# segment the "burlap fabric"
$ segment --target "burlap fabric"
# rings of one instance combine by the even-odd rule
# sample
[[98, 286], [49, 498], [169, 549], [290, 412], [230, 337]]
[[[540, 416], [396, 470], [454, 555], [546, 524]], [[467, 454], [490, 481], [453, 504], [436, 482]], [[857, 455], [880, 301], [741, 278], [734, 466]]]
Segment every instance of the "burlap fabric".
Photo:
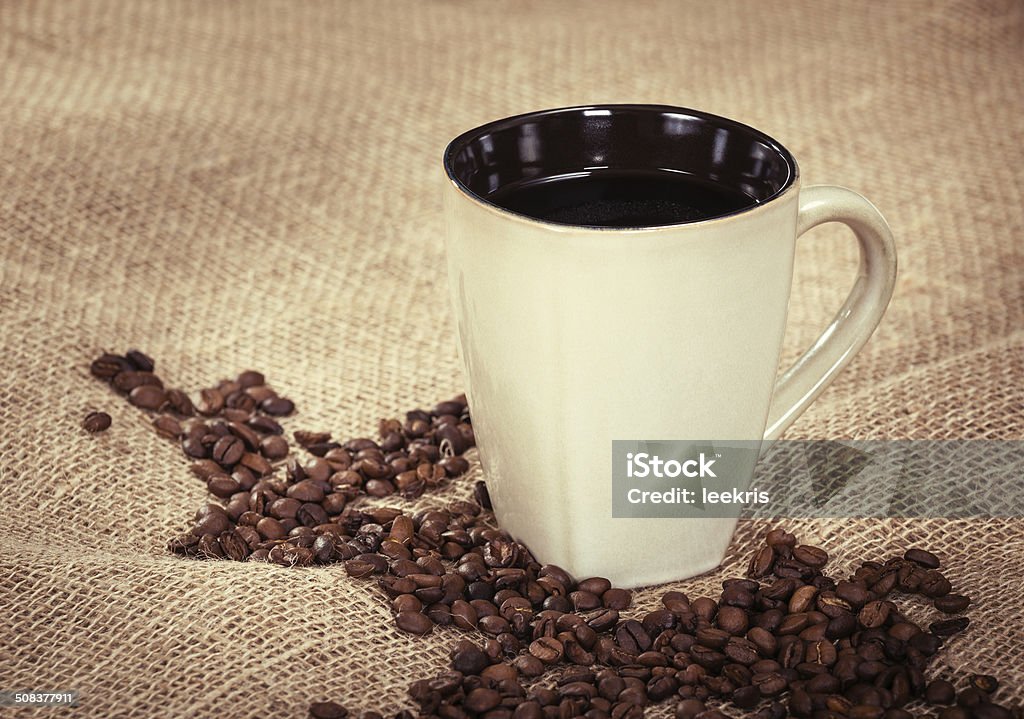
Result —
[[[258, 368], [300, 407], [289, 428], [331, 429], [340, 437], [371, 432], [378, 418], [444, 398], [462, 389], [444, 283], [439, 157], [448, 137], [483, 121], [532, 109], [598, 101], [662, 102], [703, 108], [762, 127], [794, 150], [806, 183], [839, 182], [870, 196], [892, 223], [902, 257], [899, 284], [886, 320], [860, 356], [792, 430], [789, 436], [835, 438], [1022, 438], [1024, 398], [1024, 251], [1022, 247], [1024, 7], [1019, 1], [846, 3], [385, 2], [338, 3], [98, 2], [0, 3], [0, 332], [5, 366], [0, 391], [0, 688], [78, 689], [81, 716], [303, 717], [309, 698], [331, 697], [353, 708], [397, 710], [409, 680], [443, 669], [455, 630], [420, 639], [398, 634], [380, 594], [335, 567], [312, 569], [178, 560], [163, 548], [206, 497], [178, 451], [154, 437], [145, 417], [87, 374], [88, 360], [101, 349], [142, 348], [157, 357], [161, 374], [176, 385], [195, 389], [245, 368]], [[793, 525], [844, 563], [920, 542], [945, 555], [955, 581], [976, 598], [973, 630], [951, 642], [936, 667], [990, 670], [1004, 678], [1003, 700], [1024, 699], [1024, 522], [1014, 521], [801, 521]], [[790, 360], [816, 335], [850, 284], [856, 253], [843, 229], [828, 227], [801, 241], [785, 355]], [[736, 571], [763, 524], [743, 523], [722, 571], [676, 586], [699, 595]], [[86, 436], [79, 421], [92, 408], [111, 412], [115, 426], [103, 436]], [[466, 496], [471, 478], [424, 502]], [[638, 594], [640, 608], [654, 605], [662, 587]], [[50, 716], [64, 711], [24, 709], [10, 715]]]

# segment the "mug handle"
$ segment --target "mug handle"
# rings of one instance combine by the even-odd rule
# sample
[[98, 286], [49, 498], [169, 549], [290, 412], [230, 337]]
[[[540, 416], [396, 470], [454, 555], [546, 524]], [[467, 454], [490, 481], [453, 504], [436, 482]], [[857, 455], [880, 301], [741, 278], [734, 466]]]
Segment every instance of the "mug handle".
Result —
[[776, 440], [834, 379], [866, 342], [879, 323], [893, 293], [897, 267], [896, 251], [891, 230], [879, 211], [864, 197], [848, 189], [836, 186], [820, 185], [801, 189], [797, 229], [798, 236], [819, 225], [830, 222], [842, 222], [854, 232], [860, 249], [860, 260], [857, 278], [844, 304], [821, 335], [777, 381], [769, 411], [764, 440]]

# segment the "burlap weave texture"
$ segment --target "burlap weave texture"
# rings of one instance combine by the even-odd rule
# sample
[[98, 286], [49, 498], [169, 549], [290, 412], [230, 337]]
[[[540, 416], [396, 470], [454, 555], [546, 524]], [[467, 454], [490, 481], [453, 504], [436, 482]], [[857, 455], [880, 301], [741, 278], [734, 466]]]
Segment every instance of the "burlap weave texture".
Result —
[[[309, 698], [331, 697], [357, 708], [399, 709], [409, 680], [443, 669], [455, 630], [416, 640], [396, 632], [380, 593], [333, 567], [297, 571], [265, 565], [190, 562], [168, 555], [163, 546], [207, 497], [176, 450], [155, 438], [144, 417], [87, 374], [88, 360], [102, 349], [142, 348], [156, 357], [162, 377], [192, 390], [251, 366], [300, 407], [288, 429], [329, 429], [344, 437], [372, 432], [378, 418], [448, 397], [461, 389], [445, 285], [439, 193], [441, 151], [450, 136], [489, 119], [534, 109], [591, 102], [657, 102], [697, 107], [745, 121], [778, 138], [797, 155], [805, 183], [842, 183], [870, 197], [890, 220], [900, 249], [901, 273], [889, 314], [865, 349], [788, 435], [815, 438], [1024, 438], [1024, 269], [1023, 154], [1024, 3], [942, 2], [457, 2], [0, 2], [0, 332], [4, 361], [0, 395], [0, 688], [78, 689], [83, 717], [303, 717]], [[974, 629], [953, 641], [935, 666], [993, 670], [1008, 686], [1001, 699], [1024, 700], [1024, 521], [801, 521], [795, 528], [845, 562], [921, 542], [946, 557], [955, 583], [977, 598]], [[808, 345], [843, 299], [856, 265], [853, 244], [843, 229], [825, 226], [800, 242], [784, 362]], [[697, 595], [735, 573], [763, 525], [742, 523], [722, 571], [675, 586]], [[111, 412], [115, 426], [103, 436], [85, 436], [79, 421], [92, 408]], [[424, 503], [467, 496], [470, 477]], [[638, 607], [651, 607], [665, 587], [639, 593]], [[62, 710], [0, 710], [18, 716], [57, 716]]]

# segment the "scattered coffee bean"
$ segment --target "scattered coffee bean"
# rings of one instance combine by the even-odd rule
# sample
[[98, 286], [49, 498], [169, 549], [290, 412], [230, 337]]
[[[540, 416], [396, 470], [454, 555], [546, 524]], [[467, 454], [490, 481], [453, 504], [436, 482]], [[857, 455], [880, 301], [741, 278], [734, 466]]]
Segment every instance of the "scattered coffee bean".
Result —
[[[432, 631], [434, 624], [431, 619], [421, 612], [411, 611], [405, 611], [397, 614], [395, 618], [395, 622], [398, 627], [404, 631], [412, 634], [423, 635], [430, 633]], [[349, 563], [345, 563], [347, 568]]]
[[937, 569], [940, 565], [940, 561], [936, 555], [928, 551], [917, 548], [911, 548], [906, 551], [904, 555], [904, 559], [927, 569]]
[[349, 713], [346, 708], [341, 705], [334, 702], [326, 701], [328, 702], [315, 702], [310, 705], [309, 712], [311, 719], [346, 719]]
[[166, 404], [166, 392], [162, 389], [164, 388], [149, 384], [143, 384], [136, 387], [129, 392], [129, 401], [134, 405], [142, 409], [150, 410], [154, 411], [159, 410]]
[[802, 545], [795, 547], [792, 551], [793, 559], [814, 569], [819, 569], [824, 566], [828, 561], [828, 555], [824, 550], [815, 546]]
[[295, 409], [294, 403], [288, 399], [280, 397], [269, 397], [260, 403], [260, 407], [266, 414], [274, 416], [283, 416], [290, 415]]
[[163, 390], [163, 384], [159, 377], [150, 372], [134, 370], [126, 370], [119, 373], [113, 377], [112, 384], [116, 389], [123, 393], [129, 393], [138, 387], [148, 385], [155, 386]]
[[86, 415], [83, 421], [82, 425], [85, 430], [91, 433], [98, 433], [107, 430], [111, 425], [112, 421], [110, 415], [104, 412], [91, 412]]
[[135, 349], [131, 349], [126, 352], [125, 359], [137, 370], [147, 372], [152, 372], [156, 369], [154, 360], [140, 350]]
[[951, 593], [934, 599], [934, 604], [935, 608], [944, 613], [951, 614], [957, 614], [966, 610], [971, 605], [971, 599], [963, 595]]
[[124, 371], [135, 369], [134, 365], [125, 357], [108, 353], [105, 353], [93, 361], [90, 366], [90, 372], [96, 377], [106, 381], [111, 382], [115, 376]]
[[969, 617], [958, 617], [956, 618], [933, 622], [928, 626], [931, 633], [939, 637], [951, 636], [966, 629], [970, 623]]
[[942, 679], [935, 679], [927, 685], [924, 695], [924, 698], [927, 703], [934, 705], [949, 705], [955, 702], [956, 695], [956, 691], [952, 683]]
[[167, 391], [167, 404], [169, 409], [179, 415], [187, 417], [195, 414], [195, 408], [191, 400], [186, 393], [178, 389], [171, 389]]
[[176, 419], [169, 415], [160, 415], [153, 419], [153, 425], [157, 433], [164, 438], [175, 440], [180, 438], [183, 433], [181, 423]]
[[968, 682], [969, 686], [987, 694], [993, 694], [999, 687], [999, 682], [994, 676], [981, 674], [973, 674], [968, 677]]

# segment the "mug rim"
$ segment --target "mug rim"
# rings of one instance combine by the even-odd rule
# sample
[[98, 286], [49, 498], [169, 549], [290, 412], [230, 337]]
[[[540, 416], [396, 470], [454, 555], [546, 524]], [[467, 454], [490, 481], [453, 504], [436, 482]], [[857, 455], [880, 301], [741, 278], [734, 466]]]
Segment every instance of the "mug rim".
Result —
[[[452, 185], [465, 197], [485, 208], [511, 218], [552, 229], [565, 231], [624, 232], [636, 233], [699, 226], [744, 216], [767, 206], [790, 193], [798, 184], [800, 175], [798, 165], [792, 153], [782, 144], [766, 133], [742, 122], [708, 112], [675, 105], [635, 103], [609, 103], [569, 106], [532, 111], [493, 120], [460, 133], [446, 145], [442, 158], [445, 172]], [[453, 158], [470, 143], [484, 134], [510, 128], [528, 121], [560, 114], [569, 114], [600, 110], [617, 111], [635, 111], [662, 114], [667, 113], [695, 118], [749, 134], [762, 142], [783, 159], [789, 173], [782, 185], [767, 198], [740, 209], [705, 219], [656, 225], [617, 227], [554, 222], [503, 207], [472, 190], [456, 176]]]

